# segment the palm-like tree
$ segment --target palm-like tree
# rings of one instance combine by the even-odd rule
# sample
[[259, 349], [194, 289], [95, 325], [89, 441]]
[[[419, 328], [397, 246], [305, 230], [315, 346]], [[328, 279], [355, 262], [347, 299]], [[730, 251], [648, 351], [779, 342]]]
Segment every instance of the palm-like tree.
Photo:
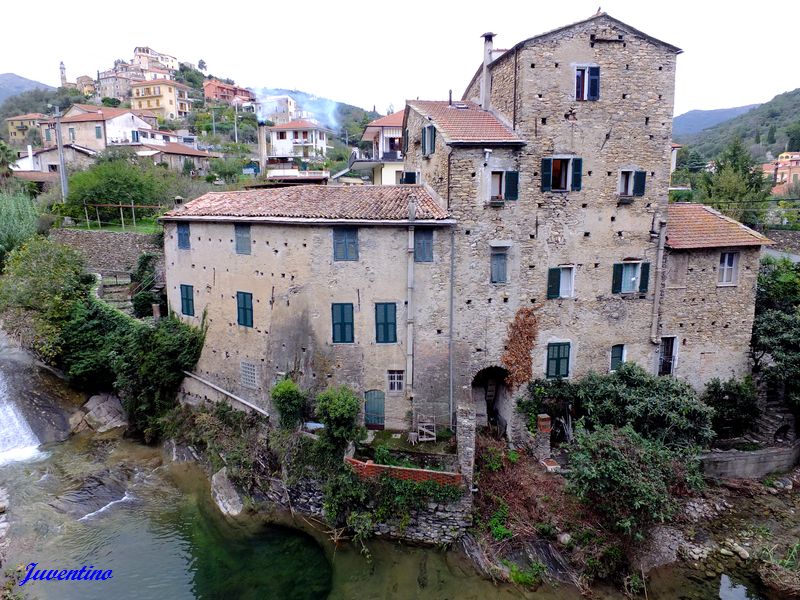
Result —
[[8, 144], [1, 140], [0, 141], [0, 181], [10, 177], [12, 173], [11, 166], [17, 162], [18, 158], [16, 153]]

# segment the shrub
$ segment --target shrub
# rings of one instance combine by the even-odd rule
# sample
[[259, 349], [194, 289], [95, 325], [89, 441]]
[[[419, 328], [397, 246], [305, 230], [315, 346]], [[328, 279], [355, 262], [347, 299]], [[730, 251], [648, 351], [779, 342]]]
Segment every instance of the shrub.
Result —
[[148, 317], [153, 315], [152, 304], [159, 304], [159, 297], [151, 291], [140, 291], [133, 296], [131, 300], [134, 315], [138, 318]]
[[522, 569], [519, 565], [505, 560], [505, 564], [509, 567], [509, 576], [512, 582], [518, 585], [529, 587], [534, 587], [541, 584], [547, 572], [546, 566], [542, 562], [538, 561], [531, 562], [528, 567]]
[[502, 501], [499, 506], [489, 519], [488, 526], [493, 538], [498, 541], [499, 541], [513, 537], [513, 532], [507, 527], [507, 523], [509, 516], [509, 506]]
[[708, 383], [702, 396], [702, 400], [716, 411], [712, 421], [714, 430], [719, 437], [734, 437], [742, 435], [751, 429], [759, 415], [759, 411], [757, 403], [757, 392], [752, 379], [748, 376], [740, 381], [733, 379], [724, 382], [715, 378]]
[[358, 424], [361, 402], [356, 393], [346, 386], [342, 386], [329, 388], [318, 395], [316, 410], [317, 416], [324, 425], [323, 435], [338, 448], [344, 448], [348, 442], [360, 439], [363, 430]]
[[659, 441], [648, 439], [640, 435], [630, 426], [617, 429], [610, 426], [602, 426], [593, 431], [579, 429], [576, 438], [576, 449], [571, 453], [568, 486], [581, 502], [597, 511], [609, 528], [631, 538], [642, 539], [652, 524], [670, 520], [676, 509], [675, 496], [701, 484], [697, 462], [685, 455], [670, 449]]
[[19, 246], [37, 232], [38, 216], [36, 208], [32, 200], [23, 193], [11, 193], [0, 191], [0, 266], [6, 254]]
[[302, 420], [305, 404], [305, 397], [297, 384], [289, 378], [284, 378], [273, 386], [270, 393], [272, 402], [279, 414], [280, 426], [284, 428], [293, 428]]

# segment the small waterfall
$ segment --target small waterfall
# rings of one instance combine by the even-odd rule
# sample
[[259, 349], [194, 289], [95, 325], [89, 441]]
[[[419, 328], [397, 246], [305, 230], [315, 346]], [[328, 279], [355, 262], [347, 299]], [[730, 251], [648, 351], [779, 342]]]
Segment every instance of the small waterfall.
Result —
[[10, 462], [29, 459], [38, 455], [39, 440], [15, 405], [11, 401], [8, 396], [8, 387], [2, 372], [0, 372], [0, 465]]

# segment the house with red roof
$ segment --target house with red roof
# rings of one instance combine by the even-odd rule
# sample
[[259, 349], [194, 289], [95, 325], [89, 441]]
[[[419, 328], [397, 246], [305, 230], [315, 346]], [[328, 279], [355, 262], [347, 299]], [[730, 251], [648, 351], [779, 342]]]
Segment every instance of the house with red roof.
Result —
[[28, 132], [32, 130], [38, 129], [40, 121], [49, 119], [49, 117], [41, 113], [30, 113], [10, 117], [5, 119], [8, 130], [8, 140], [13, 145], [24, 145], [28, 137]]
[[324, 158], [332, 147], [329, 143], [331, 131], [315, 121], [307, 119], [296, 119], [283, 124], [276, 125], [269, 128], [270, 138], [270, 145], [268, 153], [268, 163], [282, 163], [289, 162], [295, 158]]
[[369, 143], [373, 146], [369, 152], [363, 153], [356, 151], [349, 164], [349, 169], [356, 171], [371, 171], [372, 183], [376, 185], [393, 185], [401, 183], [403, 167], [403, 139], [402, 128], [404, 111], [399, 111], [370, 122], [363, 133], [361, 140]]

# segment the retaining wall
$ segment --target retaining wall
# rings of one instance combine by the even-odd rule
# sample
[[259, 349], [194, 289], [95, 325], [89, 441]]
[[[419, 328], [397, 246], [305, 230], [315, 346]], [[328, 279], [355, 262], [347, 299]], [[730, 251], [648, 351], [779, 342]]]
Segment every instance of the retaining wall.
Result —
[[800, 442], [796, 442], [792, 445], [752, 451], [726, 450], [717, 450], [700, 456], [704, 475], [710, 477], [740, 479], [760, 479], [772, 473], [785, 472], [790, 470], [797, 464], [800, 457]]
[[50, 231], [49, 238], [54, 241], [72, 247], [82, 255], [91, 271], [103, 273], [118, 271], [131, 271], [135, 269], [140, 255], [144, 253], [152, 253], [160, 255], [155, 269], [163, 282], [163, 248], [155, 242], [155, 235], [127, 232], [114, 232], [61, 228], [57, 228]]

